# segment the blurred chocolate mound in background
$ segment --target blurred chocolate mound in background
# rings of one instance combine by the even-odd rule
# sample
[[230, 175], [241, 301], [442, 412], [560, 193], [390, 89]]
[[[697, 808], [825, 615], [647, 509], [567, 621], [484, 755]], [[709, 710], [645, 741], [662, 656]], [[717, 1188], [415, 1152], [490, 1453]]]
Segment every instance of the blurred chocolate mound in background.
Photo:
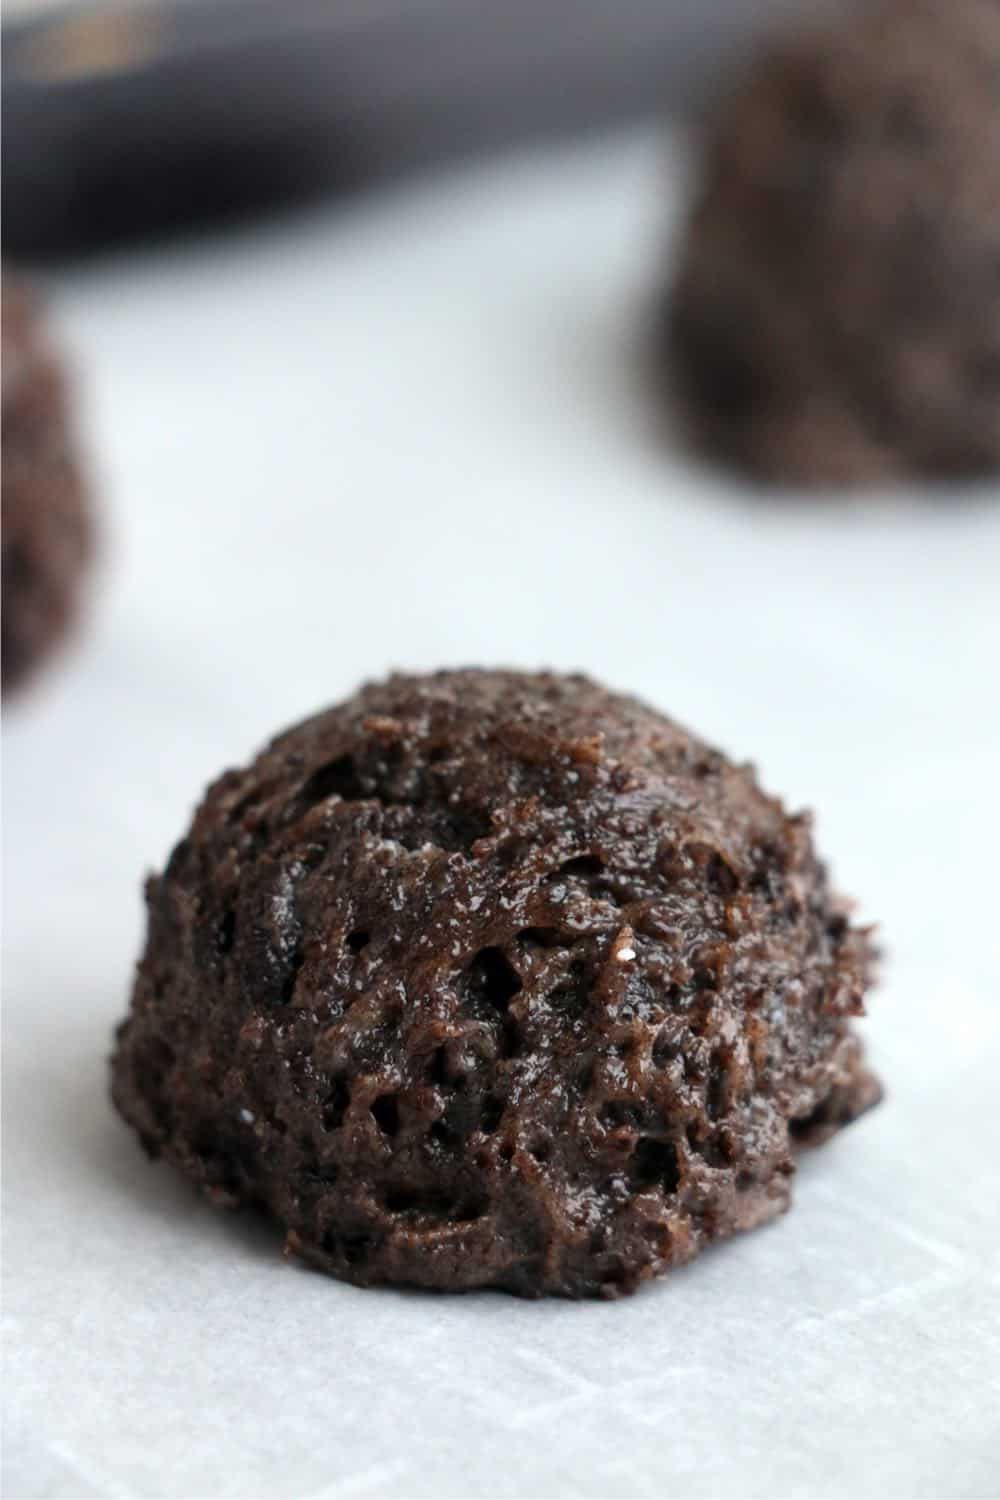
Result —
[[1000, 9], [995, 0], [890, 0], [849, 23], [777, 48], [721, 109], [710, 134], [703, 183], [659, 334], [662, 375], [677, 386], [697, 436], [708, 450], [767, 479], [796, 483], [851, 483], [910, 474], [978, 476], [1000, 470]]

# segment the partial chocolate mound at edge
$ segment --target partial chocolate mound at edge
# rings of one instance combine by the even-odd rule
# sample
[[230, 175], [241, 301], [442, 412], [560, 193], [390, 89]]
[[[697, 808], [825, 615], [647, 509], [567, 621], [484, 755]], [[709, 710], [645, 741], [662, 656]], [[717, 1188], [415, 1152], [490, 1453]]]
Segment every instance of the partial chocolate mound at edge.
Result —
[[745, 87], [726, 100], [709, 132], [701, 188], [656, 336], [659, 369], [705, 450], [765, 480], [796, 484], [856, 484], [920, 474], [940, 479], [984, 476], [1000, 471], [1000, 105], [995, 84], [1000, 63], [1000, 9], [993, 0], [885, 0], [826, 31], [780, 47], [764, 59]]
[[651, 709], [578, 677], [461, 670], [387, 680], [283, 734], [246, 769], [228, 772], [211, 787], [162, 876], [148, 884], [148, 940], [113, 1062], [113, 1100], [152, 1156], [166, 1156], [219, 1204], [260, 1203], [285, 1227], [290, 1251], [359, 1285], [387, 1281], [450, 1289], [493, 1286], [523, 1294], [614, 1295], [687, 1260], [712, 1241], [763, 1222], [788, 1206], [795, 1146], [824, 1139], [879, 1098], [850, 1027], [870, 979], [871, 945], [830, 892], [804, 816], [791, 817], [741, 768]]
[[77, 613], [82, 579], [93, 542], [88, 498], [71, 427], [66, 379], [56, 356], [50, 349], [34, 297], [24, 286], [4, 279], [2, 294], [2, 494], [3, 516], [2, 559], [2, 692], [21, 686], [68, 630]]

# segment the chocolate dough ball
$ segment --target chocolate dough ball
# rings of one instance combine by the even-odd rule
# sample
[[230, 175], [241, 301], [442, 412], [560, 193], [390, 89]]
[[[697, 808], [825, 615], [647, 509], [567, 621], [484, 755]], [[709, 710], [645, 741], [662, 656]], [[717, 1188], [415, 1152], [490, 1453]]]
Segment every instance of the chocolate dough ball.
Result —
[[425, 677], [395, 676], [283, 734], [246, 769], [228, 772], [211, 787], [163, 875], [148, 884], [148, 940], [113, 1064], [113, 1098], [151, 1155], [169, 1158], [220, 1204], [261, 1203], [285, 1227], [290, 1251], [353, 1283], [398, 1282], [448, 1289], [493, 1286], [528, 1295], [618, 1293], [693, 1256], [709, 1242], [766, 1221], [788, 1206], [795, 1147], [827, 1137], [878, 1098], [850, 1027], [869, 979], [870, 942], [830, 893], [803, 814], [792, 818], [741, 768], [656, 712], [580, 677], [458, 670]]
[[91, 540], [87, 494], [73, 445], [66, 383], [59, 362], [49, 348], [34, 299], [22, 285], [4, 282], [2, 292], [3, 350], [2, 361], [2, 480], [3, 502], [2, 575], [2, 684], [4, 692], [21, 684], [67, 630], [75, 616]]
[[976, 476], [1000, 469], [1000, 4], [993, 0], [896, 0], [775, 52], [722, 111], [708, 144], [704, 180], [660, 333], [660, 352], [698, 437], [708, 449], [764, 478], [790, 482], [858, 482], [905, 475]]

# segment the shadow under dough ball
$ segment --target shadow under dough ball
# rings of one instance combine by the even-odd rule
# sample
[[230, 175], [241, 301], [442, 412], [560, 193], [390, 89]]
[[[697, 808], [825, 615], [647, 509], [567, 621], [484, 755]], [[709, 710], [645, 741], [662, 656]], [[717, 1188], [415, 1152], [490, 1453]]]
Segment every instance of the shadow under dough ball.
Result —
[[790, 817], [740, 768], [656, 712], [581, 678], [469, 670], [387, 680], [283, 734], [246, 769], [228, 772], [211, 787], [162, 876], [148, 883], [148, 940], [113, 1062], [113, 1099], [151, 1155], [167, 1157], [221, 1204], [261, 1203], [285, 1228], [290, 1251], [357, 1284], [388, 1281], [448, 1289], [494, 1286], [525, 1294], [616, 1295], [787, 1208], [796, 1147], [820, 1141], [878, 1100], [879, 1087], [864, 1069], [850, 1019], [860, 1013], [872, 956], [867, 932], [851, 927], [813, 852], [807, 816]]
[[89, 501], [74, 444], [66, 380], [59, 361], [48, 345], [36, 300], [24, 286], [4, 281], [2, 292], [2, 685], [4, 693], [20, 686], [65, 635], [77, 613], [82, 582], [92, 545]]
[[907, 475], [976, 476], [1000, 469], [1000, 9], [995, 0], [895, 0], [772, 53], [740, 92], [726, 101], [707, 142], [703, 181], [657, 338], [662, 367], [704, 448], [769, 480], [854, 483]]

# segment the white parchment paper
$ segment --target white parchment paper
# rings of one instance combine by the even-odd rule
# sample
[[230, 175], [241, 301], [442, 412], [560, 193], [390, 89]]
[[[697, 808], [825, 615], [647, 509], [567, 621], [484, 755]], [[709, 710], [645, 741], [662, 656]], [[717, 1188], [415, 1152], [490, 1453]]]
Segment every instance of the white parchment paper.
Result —
[[[66, 273], [53, 286], [53, 311], [80, 367], [106, 526], [100, 587], [81, 641], [5, 719], [5, 1493], [10, 1497], [168, 1497], [527, 1496], [995, 1496], [1000, 1476], [1000, 924], [997, 917], [1000, 819], [1000, 497], [987, 491], [820, 501], [759, 499], [657, 443], [635, 367], [634, 342], [676, 207], [676, 173], [661, 140], [631, 137], [471, 174], [226, 238]], [[622, 1304], [581, 1305], [359, 1291], [281, 1262], [277, 1238], [207, 1208], [166, 1166], [150, 1166], [106, 1102], [106, 1058], [141, 937], [140, 878], [165, 857], [206, 781], [286, 724], [388, 668], [483, 662], [582, 668], [645, 697], [761, 770], [767, 786], [818, 810], [817, 836], [841, 883], [881, 925], [888, 965], [864, 1030], [889, 1092], [884, 1106], [801, 1167], [793, 1213]]]

